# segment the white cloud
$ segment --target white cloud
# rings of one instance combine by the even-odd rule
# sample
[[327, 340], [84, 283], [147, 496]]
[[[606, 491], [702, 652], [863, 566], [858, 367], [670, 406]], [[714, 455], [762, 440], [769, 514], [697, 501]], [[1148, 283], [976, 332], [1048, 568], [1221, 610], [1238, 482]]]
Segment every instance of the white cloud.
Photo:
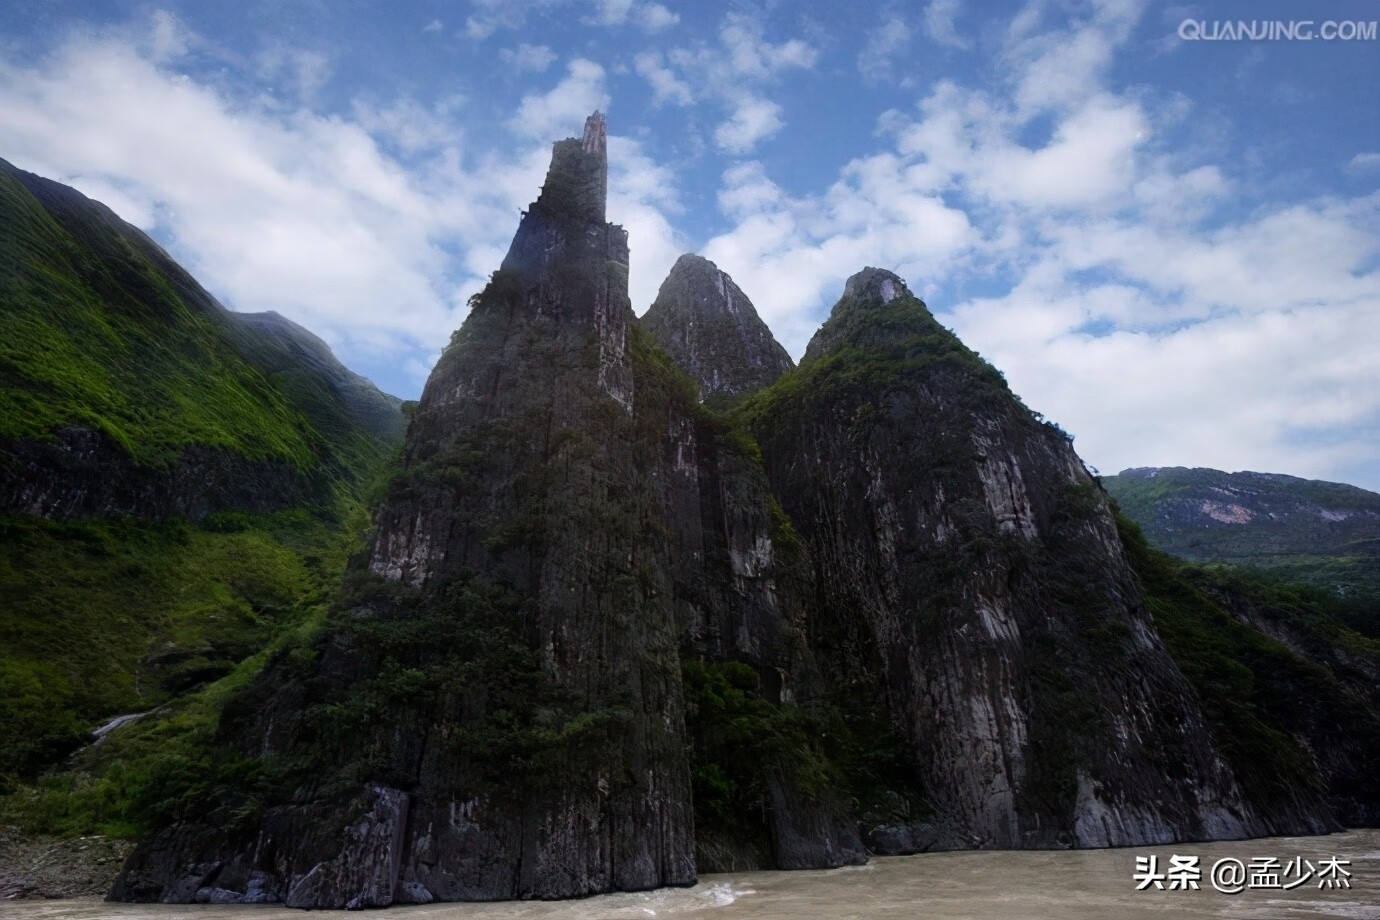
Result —
[[740, 14], [729, 14], [720, 30], [720, 40], [729, 55], [733, 72], [740, 77], [768, 78], [784, 70], [796, 68], [808, 69], [814, 66], [818, 58], [817, 50], [800, 39], [792, 39], [779, 44], [773, 44], [764, 38], [761, 23], [756, 19]]
[[644, 52], [636, 55], [634, 59], [634, 67], [637, 73], [645, 78], [653, 92], [652, 104], [655, 108], [668, 102], [681, 106], [691, 105], [694, 100], [689, 84], [677, 78], [672, 70], [664, 66], [660, 52]]
[[444, 29], [444, 25], [440, 19], [432, 19], [420, 30], [424, 33], [439, 33]]
[[162, 62], [185, 55], [194, 37], [175, 15], [165, 10], [155, 10], [152, 15], [153, 28], [151, 38], [152, 59]]
[[714, 135], [717, 145], [730, 153], [738, 155], [748, 153], [762, 140], [779, 132], [784, 125], [781, 106], [766, 99], [745, 94], [739, 98], [730, 118], [717, 127]]
[[607, 25], [618, 25], [626, 22], [633, 8], [634, 0], [595, 0], [594, 4], [596, 11], [593, 21]]
[[609, 97], [604, 84], [604, 70], [599, 64], [578, 57], [568, 64], [566, 77], [547, 93], [526, 95], [522, 100], [517, 112], [508, 123], [514, 131], [527, 136], [546, 139], [578, 134], [585, 118], [595, 109], [608, 110]]
[[868, 34], [867, 40], [858, 58], [858, 70], [867, 82], [878, 82], [892, 77], [896, 57], [908, 47], [912, 37], [911, 29], [901, 17], [891, 14]]
[[1357, 171], [1362, 171], [1380, 168], [1380, 153], [1374, 152], [1357, 153], [1347, 164], [1349, 169]]
[[556, 59], [558, 55], [547, 46], [521, 43], [515, 48], [500, 49], [499, 55], [501, 60], [521, 72], [539, 73], [545, 71]]
[[926, 34], [934, 41], [940, 45], [962, 49], [969, 49], [973, 43], [959, 34], [955, 22], [961, 6], [960, 0], [931, 0], [924, 9], [923, 16]]
[[683, 106], [704, 98], [718, 101], [726, 109], [726, 118], [715, 128], [715, 141], [723, 150], [736, 155], [749, 154], [759, 142], [776, 134], [785, 125], [782, 106], [766, 97], [765, 89], [791, 71], [812, 69], [820, 58], [817, 49], [799, 38], [774, 43], [766, 38], [760, 19], [736, 12], [723, 17], [716, 44], [702, 43], [670, 49], [663, 58], [660, 52], [640, 53], [635, 60], [636, 71], [647, 80], [653, 91], [654, 106], [670, 101]]
[[652, 34], [658, 33], [679, 23], [681, 17], [660, 3], [647, 3], [638, 8], [636, 18], [639, 26], [646, 32]]
[[522, 27], [533, 10], [549, 8], [558, 4], [561, 0], [471, 0], [471, 6], [474, 11], [466, 20], [465, 32], [468, 37], [478, 40], [484, 39], [501, 29], [517, 29]]

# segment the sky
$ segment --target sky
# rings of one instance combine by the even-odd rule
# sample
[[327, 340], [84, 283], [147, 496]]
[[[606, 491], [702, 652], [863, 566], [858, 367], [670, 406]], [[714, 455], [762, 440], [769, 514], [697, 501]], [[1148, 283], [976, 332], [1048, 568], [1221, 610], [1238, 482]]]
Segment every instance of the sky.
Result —
[[[402, 398], [415, 398], [471, 297], [499, 265], [523, 209], [538, 193], [553, 141], [576, 133], [594, 108], [609, 114], [610, 218], [630, 230], [632, 304], [643, 313], [678, 254], [699, 251], [732, 275], [796, 359], [852, 274], [868, 264], [898, 271], [944, 324], [1001, 370], [1022, 400], [1069, 431], [1085, 461], [1106, 474], [1133, 466], [1198, 466], [1278, 472], [1380, 488], [1380, 46], [1374, 35], [1380, 8], [1367, 2], [1169, 4], [1116, 0], [1088, 2], [676, 2], [672, 0], [479, 0], [440, 2], [109, 3], [90, 0], [0, 0], [0, 158], [76, 187], [150, 233], [232, 310], [277, 310], [322, 336], [346, 364]], [[1297, 23], [1269, 39], [1221, 40], [1223, 23]]]

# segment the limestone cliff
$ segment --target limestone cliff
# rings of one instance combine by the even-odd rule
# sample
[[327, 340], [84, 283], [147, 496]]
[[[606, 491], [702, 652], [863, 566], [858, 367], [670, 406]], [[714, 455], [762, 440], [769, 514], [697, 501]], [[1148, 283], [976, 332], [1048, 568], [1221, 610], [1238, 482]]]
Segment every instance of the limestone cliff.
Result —
[[764, 388], [794, 366], [788, 354], [774, 338], [748, 298], [729, 275], [712, 262], [694, 254], [681, 255], [659, 289], [658, 296], [640, 322], [653, 338], [699, 385], [702, 398], [711, 403], [721, 403]]
[[1337, 826], [1314, 790], [1300, 788], [1293, 800], [1263, 809], [1246, 796], [1212, 741], [1194, 694], [1158, 638], [1118, 537], [1109, 502], [1060, 430], [1040, 422], [1012, 396], [999, 374], [939, 325], [896, 275], [867, 268], [849, 280], [842, 298], [812, 341], [800, 368], [745, 407], [773, 487], [812, 552], [821, 603], [809, 628], [816, 653], [835, 680], [871, 674], [910, 744], [940, 831], [954, 844], [995, 847], [1123, 845], [1327, 830]]
[[[606, 165], [604, 119], [596, 113], [581, 138], [557, 142], [545, 186], [523, 218], [508, 254], [437, 364], [410, 425], [402, 464], [379, 511], [369, 550], [309, 664], [282, 656], [226, 714], [221, 737], [243, 754], [268, 755], [287, 765], [276, 803], [248, 826], [189, 818], [145, 844], [131, 860], [112, 896], [132, 900], [251, 902], [266, 899], [301, 907], [358, 907], [445, 900], [572, 897], [603, 891], [693, 883], [696, 871], [690, 747], [717, 744], [712, 731], [688, 740], [681, 651], [703, 667], [730, 660], [773, 684], [766, 707], [810, 695], [815, 676], [799, 633], [801, 581], [778, 582], [800, 563], [778, 556], [773, 533], [781, 523], [750, 447], [696, 405], [693, 385], [637, 330], [626, 292], [627, 234], [604, 220]], [[842, 799], [806, 784], [792, 759], [773, 753], [759, 798], [766, 861], [787, 867], [839, 865], [865, 857]]]

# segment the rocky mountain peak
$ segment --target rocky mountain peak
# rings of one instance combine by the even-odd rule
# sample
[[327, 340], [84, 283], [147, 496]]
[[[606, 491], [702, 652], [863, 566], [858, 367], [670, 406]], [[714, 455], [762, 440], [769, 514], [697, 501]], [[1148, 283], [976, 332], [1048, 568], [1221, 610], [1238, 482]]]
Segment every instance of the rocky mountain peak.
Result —
[[607, 197], [607, 130], [604, 115], [597, 111], [587, 118], [581, 138], [568, 138], [554, 143], [551, 163], [540, 196], [529, 210], [563, 215], [572, 219], [604, 223]]
[[640, 323], [683, 370], [698, 381], [702, 398], [707, 401], [730, 399], [767, 387], [794, 365], [785, 349], [776, 341], [747, 296], [727, 273], [702, 256], [686, 253], [678, 259], [659, 290], [658, 296]]
[[879, 301], [883, 306], [900, 296], [911, 294], [904, 280], [891, 271], [872, 267], [866, 267], [847, 279], [843, 297], [865, 302]]
[[869, 348], [887, 347], [904, 335], [937, 336], [963, 348], [955, 337], [935, 320], [922, 300], [915, 296], [901, 277], [888, 270], [866, 266], [847, 280], [843, 294], [831, 310], [829, 317], [812, 338], [801, 361], [808, 362], [846, 346]]

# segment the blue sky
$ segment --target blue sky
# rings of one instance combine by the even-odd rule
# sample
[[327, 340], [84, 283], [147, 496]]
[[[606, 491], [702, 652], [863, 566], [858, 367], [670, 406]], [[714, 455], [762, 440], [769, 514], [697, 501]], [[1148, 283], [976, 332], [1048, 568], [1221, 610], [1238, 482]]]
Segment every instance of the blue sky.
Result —
[[[1323, 24], [1380, 20], [1380, 9], [1367, 2], [1162, 4], [1133, 2], [679, 3], [668, 0], [533, 0], [529, 2], [142, 4], [9, 0], [0, 5], [0, 157], [82, 189], [154, 235], [232, 309], [281, 311], [324, 337], [348, 364], [400, 396], [415, 397], [470, 297], [500, 260], [524, 206], [536, 196], [552, 141], [575, 132], [594, 107], [610, 114], [611, 216], [631, 231], [631, 298], [641, 313], [679, 252], [700, 251], [733, 275], [797, 358], [851, 274], [866, 264], [898, 270], [944, 322], [1004, 372], [1021, 398], [1072, 432], [1083, 458], [1108, 473], [1132, 465], [1195, 465], [1280, 472], [1380, 486], [1380, 40], [1324, 40]], [[1314, 40], [1186, 41], [1180, 23], [1306, 18]]]

